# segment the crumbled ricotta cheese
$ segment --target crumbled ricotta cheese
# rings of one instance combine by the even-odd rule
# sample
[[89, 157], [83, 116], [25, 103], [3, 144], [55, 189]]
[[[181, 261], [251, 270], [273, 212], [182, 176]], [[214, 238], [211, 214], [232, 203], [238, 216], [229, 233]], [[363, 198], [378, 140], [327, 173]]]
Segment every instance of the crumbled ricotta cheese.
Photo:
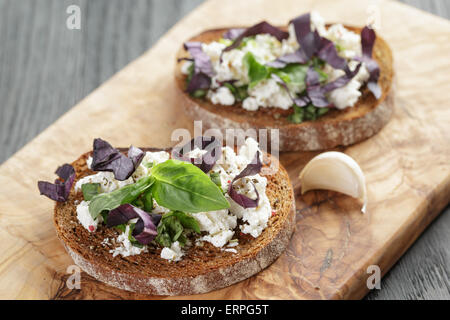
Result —
[[[247, 164], [251, 162], [255, 157], [256, 153], [261, 150], [259, 150], [259, 145], [257, 141], [251, 137], [248, 137], [245, 141], [245, 142], [240, 148], [238, 152], [238, 156], [243, 157], [247, 160]], [[262, 154], [260, 151], [260, 159], [262, 162]]]
[[90, 155], [86, 161], [87, 167], [90, 169], [92, 169], [91, 165], [92, 166], [93, 159]]
[[246, 110], [251, 111], [255, 111], [259, 109], [259, 105], [257, 99], [253, 97], [248, 97], [244, 99], [242, 103], [242, 107]]
[[239, 252], [235, 249], [231, 248], [226, 248], [222, 249], [222, 251], [234, 253], [235, 253]]
[[184, 254], [182, 250], [178, 241], [177, 241], [173, 243], [172, 244], [170, 248], [166, 247], [162, 249], [161, 254], [161, 258], [171, 261], [177, 261], [181, 260], [181, 259]]
[[120, 254], [124, 257], [135, 255], [137, 255], [143, 252], [147, 252], [147, 246], [144, 246], [141, 248], [132, 245], [132, 244], [129, 239], [130, 227], [131, 226], [127, 225], [126, 228], [125, 232], [123, 232], [118, 236], [116, 242], [120, 245], [114, 249], [110, 250], [109, 252], [113, 254], [113, 258], [114, 257]]
[[141, 165], [144, 164], [153, 163], [153, 166], [164, 162], [170, 159], [170, 155], [168, 152], [164, 151], [159, 151], [157, 152], [146, 152], [146, 153], [141, 163]]
[[209, 90], [207, 95], [210, 100], [215, 104], [229, 105], [233, 105], [235, 102], [235, 98], [229, 88], [225, 87], [221, 87], [214, 91], [213, 90]]
[[[253, 185], [255, 186], [260, 197], [257, 208], [243, 208], [235, 202], [231, 198], [227, 197], [230, 203], [230, 212], [238, 218], [243, 220], [245, 223], [240, 226], [241, 232], [252, 235], [254, 237], [258, 237], [267, 226], [268, 221], [271, 215], [271, 207], [270, 202], [266, 194], [267, 179], [258, 174], [256, 175], [243, 178], [240, 183], [236, 182], [235, 187], [240, 193], [245, 195], [250, 198], [255, 199], [256, 195]], [[246, 184], [245, 181], [249, 181]], [[251, 181], [253, 184], [249, 183]]]
[[[335, 105], [339, 109], [344, 109], [348, 107], [353, 107], [358, 100], [362, 93], [359, 89], [369, 78], [369, 73], [364, 63], [363, 64], [355, 77], [351, 79], [348, 84], [340, 88], [334, 90], [329, 93], [328, 97], [329, 101]], [[341, 76], [344, 75], [344, 71], [330, 68], [326, 68], [326, 70], [330, 70], [330, 82]], [[360, 62], [354, 61], [349, 62], [349, 68], [353, 71]]]
[[98, 226], [98, 223], [101, 223], [103, 220], [101, 216], [95, 219], [93, 219], [89, 211], [89, 201], [82, 201], [76, 206], [77, 218], [78, 220], [83, 227], [90, 232], [95, 232]]
[[342, 51], [338, 51], [339, 55], [347, 59], [351, 59], [358, 55], [361, 55], [361, 40], [360, 35], [352, 31], [347, 29], [341, 24], [332, 24], [326, 31], [323, 35], [324, 36], [335, 43], [343, 49]]
[[211, 243], [217, 247], [221, 247], [228, 243], [234, 234], [234, 231], [233, 231], [237, 224], [237, 220], [236, 216], [228, 214], [228, 209], [215, 211], [196, 213], [192, 214], [199, 224], [200, 230], [208, 232], [208, 235], [202, 237], [202, 240], [207, 241]]
[[181, 72], [186, 75], [189, 74], [189, 70], [193, 63], [192, 61], [186, 61], [182, 64], [181, 68]]
[[114, 174], [111, 172], [102, 171], [97, 173], [93, 175], [87, 176], [77, 181], [75, 187], [75, 191], [81, 191], [81, 185], [88, 183], [100, 183], [101, 192], [105, 193], [113, 191], [119, 188], [129, 184], [134, 183], [134, 181], [132, 177], [124, 181], [119, 181], [114, 178]]
[[[258, 107], [277, 107], [286, 110], [290, 108], [293, 104], [292, 99], [287, 91], [283, 88], [273, 79], [268, 79], [258, 82], [254, 87], [249, 89], [248, 92], [251, 97], [255, 98], [257, 103]], [[243, 103], [243, 108], [249, 107], [249, 105], [252, 110], [255, 107], [248, 102], [244, 105]]]

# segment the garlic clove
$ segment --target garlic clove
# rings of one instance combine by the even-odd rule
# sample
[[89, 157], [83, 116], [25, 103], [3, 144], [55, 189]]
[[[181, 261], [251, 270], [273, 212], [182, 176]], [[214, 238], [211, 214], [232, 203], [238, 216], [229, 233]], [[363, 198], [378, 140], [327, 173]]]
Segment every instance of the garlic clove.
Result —
[[310, 190], [314, 190], [319, 189], [336, 191], [359, 199], [363, 201], [363, 206], [361, 210], [365, 214], [368, 203], [365, 177], [360, 167], [353, 158], [343, 153], [333, 151], [320, 154], [309, 161], [300, 173], [301, 187], [302, 194]]

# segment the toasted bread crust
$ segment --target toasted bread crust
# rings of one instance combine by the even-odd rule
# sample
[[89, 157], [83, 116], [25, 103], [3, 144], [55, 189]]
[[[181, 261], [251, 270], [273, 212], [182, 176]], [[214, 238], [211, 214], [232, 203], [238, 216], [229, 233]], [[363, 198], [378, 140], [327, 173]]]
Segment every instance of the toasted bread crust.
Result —
[[[178, 93], [187, 115], [196, 120], [202, 120], [205, 129], [215, 128], [221, 130], [223, 135], [228, 128], [248, 130], [253, 129], [279, 129], [279, 151], [307, 151], [327, 149], [342, 145], [350, 145], [368, 138], [377, 133], [391, 118], [394, 103], [393, 80], [394, 75], [392, 53], [388, 45], [381, 37], [377, 36], [373, 52], [373, 56], [380, 66], [380, 76], [379, 81], [382, 91], [382, 96], [378, 100], [364, 87], [362, 91], [362, 95], [354, 107], [341, 110], [332, 110], [315, 121], [308, 121], [298, 124], [289, 123], [286, 116], [294, 111], [288, 111], [277, 108], [261, 108], [257, 111], [248, 111], [242, 108], [240, 103], [230, 106], [216, 105], [207, 100], [193, 98], [185, 92], [186, 83], [186, 77], [181, 71], [181, 62], [175, 69], [175, 79]], [[210, 42], [219, 39], [228, 28], [208, 30], [190, 39], [192, 41]], [[187, 53], [182, 47], [177, 54], [177, 58], [188, 57]], [[356, 27], [345, 26], [349, 29], [359, 33], [361, 29]]]
[[[170, 262], [160, 257], [161, 248], [155, 247], [149, 248], [148, 252], [139, 255], [126, 257], [119, 256], [113, 257], [109, 250], [116, 246], [103, 246], [102, 241], [106, 238], [115, 239], [119, 233], [113, 228], [99, 227], [95, 233], [89, 233], [76, 219], [76, 201], [82, 200], [82, 194], [72, 190], [67, 202], [55, 204], [54, 223], [58, 237], [75, 263], [91, 276], [114, 287], [143, 294], [158, 295], [187, 295], [204, 293], [225, 287], [250, 277], [270, 265], [286, 248], [295, 226], [295, 206], [293, 190], [287, 173], [281, 165], [276, 173], [267, 177], [268, 181], [267, 193], [273, 209], [277, 212], [270, 219], [267, 227], [259, 237], [255, 239], [250, 236], [237, 233], [239, 238], [238, 254], [226, 252], [207, 243], [200, 247], [195, 245], [189, 248], [180, 262]], [[76, 181], [83, 177], [95, 173], [87, 168], [86, 160], [91, 153], [86, 153], [73, 163], [77, 176]], [[264, 162], [279, 165], [278, 159], [266, 154]]]

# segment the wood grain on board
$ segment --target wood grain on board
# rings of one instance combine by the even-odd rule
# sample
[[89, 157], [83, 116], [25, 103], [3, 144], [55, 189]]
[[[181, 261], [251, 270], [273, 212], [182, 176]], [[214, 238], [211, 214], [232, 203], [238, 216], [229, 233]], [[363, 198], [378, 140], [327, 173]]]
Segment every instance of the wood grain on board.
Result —
[[[57, 165], [71, 161], [91, 148], [92, 139], [99, 136], [118, 146], [137, 145], [172, 146], [171, 133], [176, 128], [192, 128], [191, 121], [181, 116], [183, 111], [177, 100], [173, 80], [174, 55], [183, 40], [207, 28], [234, 25], [247, 25], [266, 19], [276, 24], [286, 23], [293, 15], [313, 9], [319, 10], [327, 21], [340, 21], [357, 25], [365, 24], [369, 5], [376, 3], [380, 16], [381, 28], [379, 32], [391, 45], [396, 63], [397, 81], [396, 109], [392, 121], [378, 134], [367, 141], [342, 150], [356, 159], [366, 174], [370, 202], [367, 216], [359, 213], [360, 204], [351, 198], [331, 192], [310, 192], [302, 197], [297, 193], [297, 219], [296, 230], [288, 250], [270, 267], [252, 278], [227, 288], [191, 298], [245, 298], [294, 298], [362, 298], [367, 292], [367, 266], [374, 264], [379, 265], [383, 274], [387, 271], [448, 202], [450, 194], [450, 127], [450, 111], [447, 106], [450, 95], [448, 90], [450, 63], [448, 59], [450, 27], [449, 22], [397, 3], [386, 1], [302, 1], [286, 0], [279, 2], [255, 0], [241, 2], [239, 7], [233, 5], [233, 1], [214, 1], [205, 3], [181, 21], [156, 43], [154, 47], [124, 69], [82, 101], [0, 167], [0, 298], [165, 298], [136, 295], [103, 285], [83, 273], [81, 290], [69, 290], [65, 285], [67, 267], [73, 263], [56, 238], [52, 222], [52, 202], [40, 196], [36, 186], [37, 179], [52, 180]], [[317, 153], [284, 153], [280, 156], [298, 190], [297, 176], [303, 164]]]

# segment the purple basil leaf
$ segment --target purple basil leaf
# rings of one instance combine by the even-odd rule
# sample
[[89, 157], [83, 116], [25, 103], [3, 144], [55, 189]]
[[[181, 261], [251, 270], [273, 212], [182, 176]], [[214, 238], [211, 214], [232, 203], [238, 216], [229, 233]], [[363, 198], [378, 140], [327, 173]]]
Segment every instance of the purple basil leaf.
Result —
[[140, 209], [141, 208], [134, 207], [135, 212], [138, 214], [140, 218], [143, 222], [143, 229], [141, 230], [138, 229], [132, 234], [137, 241], [145, 245], [151, 243], [157, 235], [157, 226], [161, 219], [162, 215], [148, 213]]
[[139, 166], [143, 159], [145, 155], [145, 153], [140, 149], [136, 147], [132, 146], [131, 145], [128, 151], [128, 159], [129, 157], [132, 161], [134, 166], [135, 171], [138, 166]]
[[309, 98], [306, 96], [302, 96], [304, 97], [294, 98], [294, 102], [298, 107], [302, 107], [307, 106], [310, 102]]
[[323, 86], [323, 90], [326, 92], [330, 92], [331, 91], [347, 85], [350, 80], [358, 73], [362, 65], [360, 62], [355, 69], [354, 71], [351, 71], [340, 77], [331, 82], [330, 82]]
[[136, 224], [132, 234], [138, 242], [145, 245], [149, 243], [156, 237], [157, 233], [157, 225], [161, 219], [161, 215], [149, 213], [146, 212], [141, 209], [130, 204], [124, 204], [115, 209], [110, 211], [107, 220], [107, 226], [110, 227], [115, 226], [126, 223], [130, 220], [135, 218], [139, 218]]
[[203, 51], [201, 42], [186, 42], [183, 47], [189, 52], [191, 56], [194, 60], [194, 74], [202, 73], [210, 77], [214, 76], [214, 71], [209, 56]]
[[[173, 158], [183, 161], [190, 162], [195, 165], [204, 172], [207, 173], [213, 168], [215, 164], [220, 158], [222, 154], [220, 141], [214, 137], [210, 137], [198, 136], [182, 147], [178, 149], [173, 149]], [[195, 149], [195, 148], [199, 148], [201, 150], [205, 150], [207, 151], [200, 159], [192, 158], [185, 156], [185, 154]]]
[[232, 187], [230, 187], [228, 193], [231, 198], [239, 205], [244, 208], [257, 208], [260, 197], [258, 192], [256, 188], [253, 183], [252, 183], [257, 196], [256, 199], [252, 199], [246, 196], [239, 193]]
[[316, 86], [312, 86], [308, 87], [307, 92], [309, 98], [312, 104], [316, 107], [326, 107], [330, 106], [330, 102], [328, 100], [325, 95], [325, 91], [322, 89], [324, 88], [319, 85], [314, 85]]
[[377, 82], [368, 82], [367, 84], [367, 88], [372, 92], [376, 99], [379, 99], [381, 96], [382, 95], [381, 88], [378, 84]]
[[376, 38], [376, 34], [374, 30], [366, 26], [365, 26], [361, 32], [361, 43], [363, 56], [370, 58], [372, 58], [372, 54], [374, 45]]
[[344, 71], [349, 72], [347, 63], [345, 59], [339, 56], [336, 48], [334, 43], [326, 38], [322, 38], [321, 48], [320, 49], [317, 54], [318, 57], [323, 60], [334, 68], [337, 69], [346, 70]]
[[288, 38], [289, 36], [288, 32], [283, 31], [276, 27], [264, 21], [257, 24], [247, 29], [238, 36], [231, 45], [225, 48], [222, 52], [226, 52], [236, 48], [240, 45], [242, 41], [245, 37], [254, 36], [258, 34], [269, 34], [281, 41]]
[[308, 59], [303, 51], [299, 49], [296, 52], [282, 56], [273, 61], [268, 63], [267, 66], [275, 68], [284, 68], [287, 64], [296, 63], [304, 64], [308, 62]]
[[72, 186], [75, 178], [75, 171], [73, 167], [69, 164], [65, 164], [58, 168], [55, 173], [61, 178], [54, 181], [56, 182], [53, 184], [49, 182], [42, 181], [38, 181], [38, 188], [41, 195], [44, 195], [53, 200], [60, 202], [64, 202], [68, 199], [70, 192]]
[[223, 38], [225, 39], [234, 40], [240, 36], [246, 29], [244, 28], [233, 28], [228, 30], [223, 34]]
[[307, 71], [306, 76], [307, 95], [312, 104], [317, 107], [326, 107], [330, 105], [325, 95], [325, 92], [320, 84], [319, 77], [320, 79], [318, 72], [314, 70], [314, 68], [310, 66]]
[[318, 52], [321, 47], [322, 43], [322, 39], [316, 29], [314, 32], [311, 29], [311, 21], [310, 14], [308, 13], [300, 16], [292, 20], [291, 23], [293, 24], [297, 40], [300, 46], [299, 50], [303, 51], [308, 60], [315, 54]]
[[201, 42], [185, 42], [184, 47], [190, 54], [193, 60], [194, 66], [194, 73], [188, 84], [186, 91], [193, 94], [196, 90], [205, 89], [209, 89], [211, 83], [211, 79], [214, 75], [213, 67], [210, 59], [208, 55], [203, 51]]
[[104, 171], [113, 172], [116, 180], [123, 181], [127, 179], [132, 175], [135, 170], [135, 166], [132, 159], [129, 158], [123, 154], [118, 150], [114, 148], [107, 142], [99, 138], [94, 140], [93, 160], [91, 167], [93, 171]]
[[132, 233], [132, 236], [135, 236], [141, 233], [144, 229], [144, 223], [142, 219], [138, 219], [138, 220], [135, 225]]
[[378, 80], [380, 75], [380, 69], [378, 63], [372, 58], [374, 43], [375, 45], [376, 35], [374, 30], [366, 26], [361, 32], [362, 57], [360, 60], [365, 63], [366, 66], [370, 75], [367, 86], [370, 91], [374, 94], [375, 98], [379, 99], [381, 96], [381, 89], [378, 84]]
[[315, 86], [320, 84], [320, 77], [318, 72], [311, 66], [310, 66], [307, 71], [306, 76], [306, 85], [307, 87], [311, 86]]
[[124, 204], [112, 210], [108, 213], [107, 220], [107, 226], [108, 228], [119, 225], [124, 224], [126, 224], [129, 220], [140, 217], [139, 216], [133, 209], [133, 206], [132, 206], [128, 204]]
[[233, 179], [229, 186], [228, 191], [228, 195], [239, 205], [244, 208], [253, 208], [258, 206], [259, 198], [259, 194], [255, 186], [253, 184], [257, 197], [256, 199], [252, 199], [246, 196], [239, 193], [234, 189], [233, 185], [235, 181], [244, 177], [248, 176], [252, 176], [257, 174], [261, 171], [262, 163], [260, 157], [260, 153], [258, 150], [255, 157], [246, 167], [242, 172]]
[[188, 86], [186, 90], [188, 93], [192, 93], [196, 91], [196, 90], [205, 89], [209, 89], [211, 82], [211, 78], [207, 75], [203, 73], [197, 73], [195, 74], [194, 74], [189, 82]]

